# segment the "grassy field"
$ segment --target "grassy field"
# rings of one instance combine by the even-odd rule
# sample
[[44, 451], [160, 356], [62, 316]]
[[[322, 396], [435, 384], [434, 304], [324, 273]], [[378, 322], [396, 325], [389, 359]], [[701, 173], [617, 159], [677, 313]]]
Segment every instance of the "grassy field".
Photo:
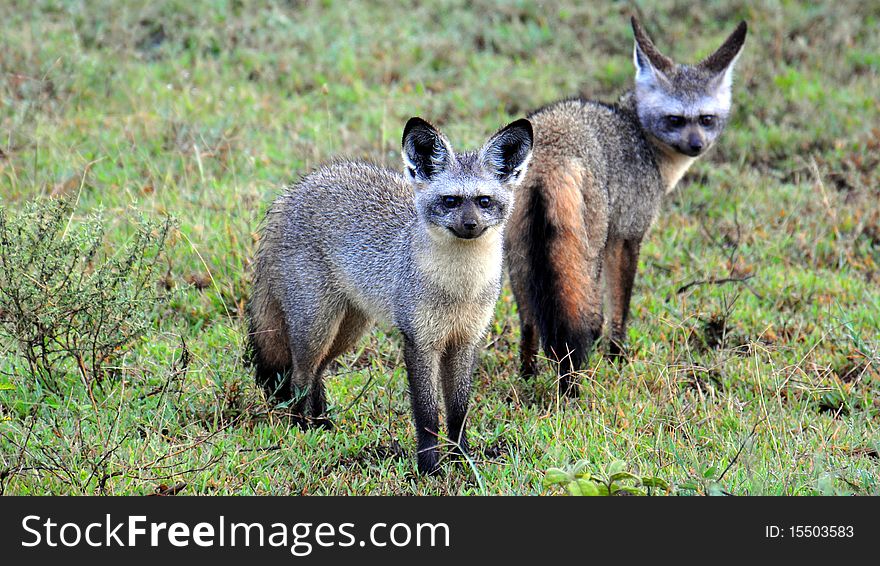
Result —
[[[161, 269], [174, 297], [147, 309], [149, 331], [121, 354], [113, 377], [101, 380], [66, 362], [53, 375], [57, 391], [42, 387], [23, 367], [16, 342], [0, 333], [0, 494], [147, 494], [163, 490], [188, 494], [547, 494], [565, 491], [542, 483], [548, 468], [603, 470], [617, 460], [631, 473], [662, 478], [671, 494], [880, 494], [880, 34], [880, 4], [844, 0], [826, 3], [778, 2], [641, 3], [523, 2], [278, 2], [261, 4], [215, 0], [136, 2], [5, 1], [0, 8], [0, 204], [14, 215], [35, 198], [66, 196], [76, 204], [71, 226], [103, 209], [108, 250], [126, 243], [136, 216], [178, 219]], [[666, 202], [643, 249], [633, 305], [629, 361], [618, 365], [594, 355], [577, 401], [558, 399], [552, 369], [528, 383], [516, 376], [519, 332], [515, 304], [506, 285], [475, 378], [470, 431], [475, 456], [471, 466], [447, 462], [437, 477], [416, 477], [414, 436], [398, 335], [378, 327], [327, 378], [336, 430], [302, 432], [266, 403], [242, 360], [245, 333], [242, 318], [259, 222], [279, 187], [324, 160], [343, 154], [399, 167], [399, 137], [405, 120], [415, 114], [438, 123], [458, 147], [474, 146], [502, 124], [554, 99], [578, 94], [612, 100], [632, 83], [630, 14], [635, 9], [661, 49], [677, 60], [694, 62], [714, 49], [742, 18], [751, 28], [736, 74], [732, 122], [711, 154], [695, 165]], [[705, 282], [725, 278], [747, 280], [721, 284]]]

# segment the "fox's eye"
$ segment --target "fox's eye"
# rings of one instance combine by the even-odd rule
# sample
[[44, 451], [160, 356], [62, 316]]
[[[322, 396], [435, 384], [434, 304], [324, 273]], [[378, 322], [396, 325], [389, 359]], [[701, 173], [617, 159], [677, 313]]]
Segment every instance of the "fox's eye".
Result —
[[701, 115], [699, 118], [699, 122], [701, 126], [708, 127], [714, 125], [716, 117], [713, 115]]
[[450, 209], [455, 208], [459, 205], [461, 201], [460, 197], [451, 196], [447, 196], [443, 198], [443, 205]]
[[678, 128], [682, 127], [685, 123], [684, 117], [675, 115], [669, 115], [665, 117], [666, 124], [672, 128]]
[[490, 207], [492, 203], [492, 199], [490, 197], [486, 196], [482, 196], [477, 199], [477, 201], [480, 207], [485, 209]]

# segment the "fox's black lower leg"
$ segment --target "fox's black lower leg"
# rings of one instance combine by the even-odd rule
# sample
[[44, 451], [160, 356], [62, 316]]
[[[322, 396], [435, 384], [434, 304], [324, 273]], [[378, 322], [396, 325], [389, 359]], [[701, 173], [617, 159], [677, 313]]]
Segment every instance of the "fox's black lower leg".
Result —
[[407, 369], [414, 421], [416, 430], [418, 471], [426, 475], [437, 470], [439, 457], [437, 447], [439, 423], [435, 386], [437, 367], [439, 363], [439, 353], [429, 348], [421, 348], [408, 336], [404, 334], [404, 356]]
[[310, 393], [310, 413], [311, 415], [310, 426], [314, 428], [322, 428], [328, 430], [333, 429], [333, 423], [327, 412], [326, 392], [320, 373], [313, 381]]
[[609, 355], [614, 359], [619, 359], [625, 355], [626, 330], [635, 277], [637, 271], [640, 246], [640, 240], [632, 239], [609, 240], [606, 250], [605, 263], [607, 289], [611, 311]]
[[539, 339], [536, 327], [532, 322], [522, 321], [521, 326], [520, 357], [521, 364], [520, 371], [521, 376], [527, 379], [532, 377], [537, 374], [536, 360], [539, 343]]
[[304, 430], [316, 428], [332, 429], [333, 425], [332, 421], [326, 413], [327, 409], [324, 386], [321, 380], [317, 379], [309, 386], [298, 390], [293, 393], [294, 398], [298, 400], [290, 408], [290, 416], [294, 423]]
[[475, 363], [475, 345], [465, 345], [451, 348], [444, 353], [441, 359], [441, 378], [446, 410], [448, 439], [455, 444], [455, 450], [463, 455], [467, 455], [469, 447], [466, 434], [466, 425], [473, 372]]
[[296, 351], [293, 357], [294, 361], [291, 370], [291, 375], [287, 398], [292, 400], [289, 410], [291, 419], [302, 429], [318, 428], [331, 429], [333, 424], [327, 415], [327, 406], [325, 390], [322, 378], [326, 362], [319, 363], [315, 368], [311, 363], [298, 361], [304, 357]]

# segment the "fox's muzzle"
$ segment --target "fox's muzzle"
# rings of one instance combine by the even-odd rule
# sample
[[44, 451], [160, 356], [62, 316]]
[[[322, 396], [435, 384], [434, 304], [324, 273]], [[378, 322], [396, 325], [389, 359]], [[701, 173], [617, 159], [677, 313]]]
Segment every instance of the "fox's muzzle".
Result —
[[467, 202], [462, 205], [460, 214], [453, 224], [450, 229], [458, 238], [467, 239], [473, 239], [478, 237], [484, 233], [487, 227], [481, 220], [477, 207], [471, 202]]
[[697, 157], [705, 150], [708, 144], [700, 132], [691, 130], [692, 131], [685, 131], [680, 142], [674, 147], [681, 153], [691, 157]]
[[473, 239], [479, 237], [487, 230], [487, 226], [483, 225], [478, 222], [459, 222], [448, 229], [457, 237], [463, 239]]

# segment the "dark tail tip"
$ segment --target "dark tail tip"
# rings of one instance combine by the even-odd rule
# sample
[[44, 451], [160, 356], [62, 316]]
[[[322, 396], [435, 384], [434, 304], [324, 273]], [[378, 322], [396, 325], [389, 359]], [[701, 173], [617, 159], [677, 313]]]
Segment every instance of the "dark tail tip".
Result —
[[529, 305], [536, 318], [538, 330], [543, 348], [548, 357], [560, 363], [560, 372], [569, 373], [583, 368], [601, 329], [601, 322], [597, 328], [583, 320], [572, 320], [563, 307], [561, 299], [566, 283], [554, 269], [553, 255], [568, 252], [553, 249], [558, 229], [548, 221], [546, 199], [540, 186], [531, 191], [529, 234], [524, 235], [529, 241], [528, 251], [529, 277], [527, 288]]

